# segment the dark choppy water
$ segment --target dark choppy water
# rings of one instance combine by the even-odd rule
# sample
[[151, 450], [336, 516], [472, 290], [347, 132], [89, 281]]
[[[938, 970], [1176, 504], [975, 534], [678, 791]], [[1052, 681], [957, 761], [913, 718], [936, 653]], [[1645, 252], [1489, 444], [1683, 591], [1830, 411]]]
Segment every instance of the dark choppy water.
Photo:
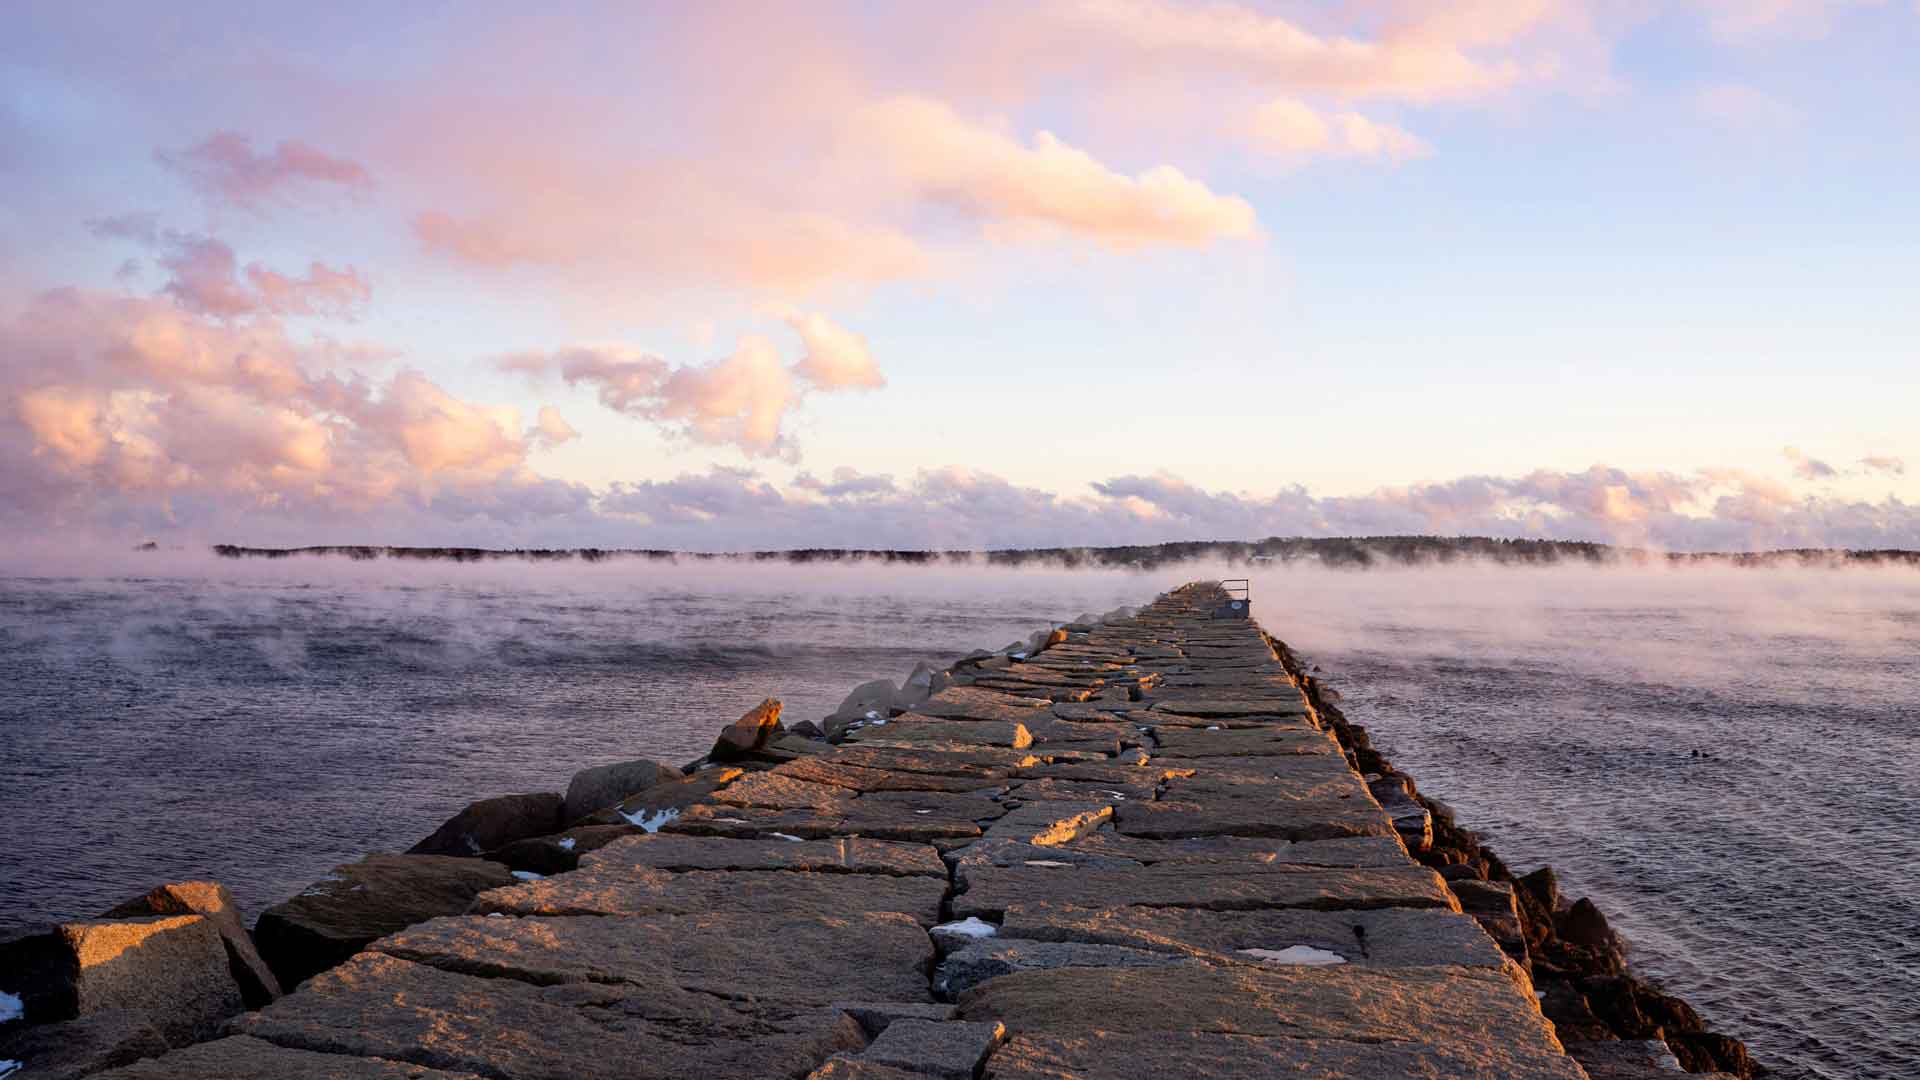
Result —
[[[856, 683], [1009, 641], [1048, 621], [1131, 603], [1206, 571], [1135, 574], [909, 570], [395, 566], [302, 562], [194, 566], [143, 579], [0, 579], [0, 927], [95, 912], [163, 880], [202, 875], [226, 881], [252, 913], [369, 850], [405, 848], [476, 796], [562, 787], [575, 768], [641, 755], [682, 762], [705, 750], [717, 727], [767, 695], [783, 697], [793, 718], [822, 716]], [[1274, 571], [1255, 577], [1256, 610], [1269, 629], [1336, 674], [1349, 714], [1430, 794], [1450, 802], [1518, 871], [1551, 862], [1571, 893], [1592, 895], [1635, 946], [1633, 961], [1790, 1078], [1920, 1077], [1920, 574], [1900, 573], [1440, 569], [1366, 572]]]
[[1920, 573], [1778, 572], [1683, 575], [1437, 571], [1428, 576], [1399, 572], [1306, 583], [1291, 631], [1268, 610], [1269, 628], [1336, 676], [1349, 718], [1368, 725], [1378, 747], [1489, 841], [1517, 872], [1551, 863], [1572, 895], [1591, 895], [1633, 945], [1632, 965], [1690, 1002], [1717, 1028], [1742, 1037], [1778, 1077], [1889, 1080], [1920, 1078]]
[[936, 570], [917, 578], [836, 569], [809, 573], [625, 567], [390, 567], [308, 563], [213, 568], [223, 577], [0, 581], [0, 927], [96, 913], [165, 880], [208, 876], [227, 883], [249, 916], [303, 888], [334, 865], [373, 850], [404, 850], [472, 799], [507, 792], [562, 790], [576, 769], [641, 756], [682, 764], [707, 750], [720, 727], [770, 695], [783, 700], [788, 721], [825, 716], [860, 681], [903, 678], [920, 659], [945, 663], [977, 647], [996, 648], [1090, 604], [1104, 611], [1162, 586], [1122, 575], [996, 574], [964, 580]]

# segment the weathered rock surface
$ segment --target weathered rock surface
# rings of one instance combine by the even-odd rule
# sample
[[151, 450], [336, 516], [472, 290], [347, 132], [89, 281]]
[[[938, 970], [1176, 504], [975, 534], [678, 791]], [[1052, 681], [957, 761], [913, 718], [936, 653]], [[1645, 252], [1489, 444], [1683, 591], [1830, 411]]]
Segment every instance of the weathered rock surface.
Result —
[[411, 1062], [429, 1067], [523, 1080], [576, 1080], [582, 1076], [618, 1080], [663, 1080], [696, 1076], [802, 1076], [835, 1052], [863, 1050], [866, 1039], [857, 1022], [839, 1010], [723, 999], [666, 985], [648, 987], [586, 982], [539, 986], [511, 979], [479, 978], [371, 953], [317, 977], [305, 988], [235, 1023], [239, 1032], [298, 1049]]
[[557, 792], [501, 796], [472, 803], [428, 837], [409, 849], [408, 854], [451, 856], [477, 856], [518, 840], [551, 834], [563, 827], [563, 799]]
[[569, 874], [482, 893], [475, 901], [474, 912], [520, 915], [625, 915], [692, 914], [714, 911], [749, 911], [773, 915], [796, 910], [846, 914], [894, 911], [909, 915], [925, 926], [937, 924], [946, 887], [944, 878], [786, 871], [691, 871], [679, 873], [644, 867], [588, 866]]
[[20, 1029], [0, 1037], [0, 1061], [17, 1063], [21, 1080], [72, 1080], [168, 1052], [168, 1042], [142, 1012], [123, 1009], [107, 1009], [71, 1020]]
[[861, 873], [944, 878], [947, 871], [937, 852], [928, 845], [890, 842], [857, 837], [797, 842], [778, 839], [732, 840], [661, 833], [628, 838], [611, 845], [586, 860], [593, 867], [644, 867], [672, 871], [706, 870], [725, 871], [766, 870], [800, 870], [827, 873]]
[[619, 983], [642, 989], [674, 987], [724, 998], [824, 1005], [847, 997], [908, 1002], [930, 1002], [925, 972], [933, 959], [933, 947], [920, 923], [900, 913], [812, 914], [789, 911], [784, 913], [726, 912], [630, 917], [456, 917], [431, 920], [374, 943], [372, 951], [458, 973], [549, 986], [570, 983]]
[[485, 890], [510, 884], [514, 879], [505, 866], [485, 860], [437, 856], [376, 854], [356, 863], [336, 867], [332, 874], [295, 897], [262, 913], [256, 925], [255, 940], [260, 952], [284, 987], [290, 987], [349, 958], [375, 939], [436, 916], [462, 913]]
[[[1543, 1077], [1580, 1080], [1579, 1068], [1566, 1057], [1543, 1017], [1499, 974], [1452, 968], [1407, 968], [1384, 971], [1353, 967], [1282, 969], [1191, 964], [1145, 968], [1070, 968], [1015, 973], [987, 981], [961, 997], [962, 1019], [1007, 1021], [1022, 1037], [1085, 1040], [1110, 1031], [1144, 1040], [1173, 1040], [1181, 1032], [1277, 1039], [1306, 1066], [1268, 1057], [1268, 1069], [1281, 1072], [1280, 1065], [1312, 1075], [1390, 1076], [1423, 1074], [1417, 1071], [1364, 1071], [1375, 1062], [1398, 1062], [1401, 1068], [1422, 1060], [1458, 1063], [1453, 1070], [1429, 1075]], [[1402, 1053], [1396, 1058], [1368, 1060], [1383, 1044]], [[995, 1073], [1002, 1076], [1003, 1062], [996, 1054]]]
[[[451, 1073], [402, 1062], [286, 1048], [250, 1036], [233, 1036], [171, 1052], [161, 1057], [99, 1074], [96, 1080], [481, 1080], [475, 1073]], [[29, 1080], [39, 1080], [39, 1074], [34, 1072]]]
[[714, 761], [725, 762], [740, 760], [760, 750], [784, 733], [780, 720], [782, 705], [777, 699], [767, 699], [734, 722], [723, 729], [708, 756]]
[[1326, 911], [1306, 909], [1219, 911], [1178, 908], [1105, 907], [1095, 908], [1047, 905], [1014, 905], [1005, 912], [1002, 937], [1123, 946], [1134, 949], [1229, 958], [1250, 950], [1277, 952], [1299, 945], [1340, 955], [1347, 963], [1377, 967], [1451, 967], [1505, 970], [1506, 958], [1470, 917], [1443, 909], [1386, 908], [1369, 910]]
[[1122, 1031], [1097, 1031], [1070, 1036], [1017, 1035], [992, 1058], [992, 1080], [1137, 1080], [1149, 1076], [1188, 1077], [1200, 1080], [1251, 1080], [1269, 1077], [1350, 1078], [1418, 1078], [1424, 1080], [1583, 1080], [1566, 1059], [1538, 1053], [1516, 1061], [1514, 1055], [1489, 1054], [1480, 1044], [1449, 1045], [1419, 1042], [1368, 1044], [1307, 1038], [1259, 1037], [1203, 1031], [1157, 1032], [1145, 1036]]
[[166, 883], [140, 897], [117, 906], [102, 915], [108, 919], [137, 917], [153, 915], [199, 914], [207, 918], [217, 928], [227, 952], [231, 972], [248, 1008], [258, 1008], [283, 993], [280, 984], [259, 954], [229, 891], [220, 883], [208, 881]]
[[226, 1019], [244, 1008], [241, 991], [233, 976], [219, 926], [205, 915], [187, 914], [65, 922], [45, 931], [20, 935], [0, 944], [0, 990], [21, 998], [27, 1023], [43, 1024], [121, 1010], [142, 1014], [171, 1045], [183, 1045], [208, 1036]]
[[546, 875], [568, 872], [576, 868], [581, 857], [626, 836], [645, 834], [645, 830], [635, 824], [579, 826], [554, 835], [517, 841], [487, 854], [487, 859], [501, 864], [513, 871], [525, 871]]
[[998, 919], [1012, 904], [1103, 906], [1115, 898], [1125, 898], [1130, 906], [1203, 908], [1222, 911], [1295, 908], [1356, 909], [1395, 907], [1427, 907], [1451, 909], [1455, 900], [1436, 873], [1421, 867], [1374, 868], [1212, 867], [1156, 865], [1133, 868], [1036, 866], [1031, 863], [1019, 866], [986, 866], [968, 870], [968, 889], [951, 901], [955, 917], [975, 916]]
[[921, 1019], [901, 1019], [890, 1024], [859, 1057], [871, 1065], [901, 1069], [913, 1074], [947, 1080], [973, 1080], [988, 1056], [1006, 1035], [1005, 1025], [995, 1022], [940, 1022]]
[[945, 997], [957, 996], [987, 980], [1015, 972], [1070, 967], [1147, 967], [1190, 962], [1190, 958], [1179, 953], [1138, 949], [1118, 945], [1060, 941], [1037, 941], [1008, 937], [1003, 934], [971, 942], [943, 957], [934, 974], [934, 989]]
[[669, 779], [628, 797], [614, 806], [601, 809], [581, 820], [580, 825], [631, 825], [653, 831], [688, 807], [700, 803], [745, 775], [742, 769], [735, 767], [714, 767], [677, 779]]
[[630, 796], [663, 782], [682, 778], [681, 769], [655, 761], [641, 759], [604, 765], [581, 770], [573, 776], [564, 795], [562, 817], [564, 822], [575, 822], [594, 812], [619, 803]]

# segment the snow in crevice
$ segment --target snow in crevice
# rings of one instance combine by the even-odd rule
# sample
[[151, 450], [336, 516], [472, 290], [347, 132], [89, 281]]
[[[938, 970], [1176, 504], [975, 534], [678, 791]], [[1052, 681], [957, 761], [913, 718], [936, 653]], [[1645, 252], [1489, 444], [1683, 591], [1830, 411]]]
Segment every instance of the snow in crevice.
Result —
[[778, 832], [773, 832], [769, 834], [772, 837], [791, 842], [804, 842], [804, 838], [799, 836]]
[[559, 839], [557, 845], [561, 850], [570, 852], [574, 850], [577, 842], [576, 838], [570, 837]]
[[1304, 945], [1294, 945], [1281, 950], [1259, 949], [1255, 948], [1237, 950], [1240, 954], [1249, 956], [1267, 963], [1302, 966], [1333, 966], [1347, 963], [1346, 958], [1338, 953]]
[[23, 1063], [16, 1060], [0, 1060], [0, 1078], [12, 1076], [23, 1068]]
[[971, 916], [965, 919], [938, 925], [933, 928], [934, 932], [977, 938], [991, 937], [998, 933], [999, 927], [975, 917]]
[[524, 870], [516, 870], [511, 872], [513, 877], [523, 881], [532, 881], [543, 880], [545, 875], [536, 872]]
[[20, 1019], [24, 1014], [24, 1007], [22, 999], [18, 996], [0, 990], [0, 1024]]
[[672, 808], [655, 811], [649, 811], [643, 808], [631, 814], [624, 811], [617, 811], [625, 820], [649, 833], [657, 833], [662, 826], [680, 816], [680, 810]]

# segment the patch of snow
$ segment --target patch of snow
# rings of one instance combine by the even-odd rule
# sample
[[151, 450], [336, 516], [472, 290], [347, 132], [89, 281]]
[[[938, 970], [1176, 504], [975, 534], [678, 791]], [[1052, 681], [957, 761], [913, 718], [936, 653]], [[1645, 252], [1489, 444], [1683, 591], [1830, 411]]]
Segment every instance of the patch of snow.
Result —
[[496, 912], [488, 913], [486, 917], [491, 918], [502, 918], [506, 917], [504, 913]]
[[557, 845], [562, 851], [574, 851], [577, 842], [576, 838], [568, 837], [558, 841]]
[[747, 820], [734, 817], [718, 817], [710, 819], [714, 822], [719, 823], [748, 824]]
[[778, 832], [769, 833], [771, 837], [793, 842], [804, 842], [804, 838], [794, 835]]
[[870, 721], [871, 726], [883, 726], [889, 722], [887, 718], [880, 718], [876, 717]]
[[20, 1019], [24, 1014], [24, 1007], [22, 999], [18, 996], [0, 991], [0, 1023], [5, 1023]]
[[925, 815], [930, 814], [934, 811], [930, 809], [917, 809], [912, 812], [918, 815]]
[[1210, 731], [1215, 731], [1222, 730], [1221, 725], [1210, 725], [1204, 729]]
[[12, 1075], [23, 1068], [23, 1063], [16, 1060], [0, 1060], [0, 1078], [8, 1077]]
[[1062, 868], [1070, 866], [1069, 862], [1050, 860], [1025, 860], [1025, 865], [1032, 866], [1054, 868]]
[[941, 932], [975, 938], [984, 938], [996, 935], [999, 927], [972, 916], [962, 920], [941, 924], [932, 929], [936, 932]]
[[869, 721], [875, 721], [880, 719], [879, 714], [877, 710], [869, 710], [864, 714], [864, 718]]
[[1348, 961], [1341, 954], [1304, 945], [1296, 945], [1280, 950], [1256, 949], [1245, 949], [1237, 950], [1240, 954], [1247, 955], [1268, 963], [1318, 967], [1344, 964]]
[[531, 871], [521, 870], [512, 871], [512, 876], [523, 881], [534, 881], [544, 879], [545, 875]]
[[662, 826], [681, 815], [679, 810], [670, 808], [651, 813], [644, 809], [632, 814], [616, 810], [625, 820], [649, 833], [657, 833]]

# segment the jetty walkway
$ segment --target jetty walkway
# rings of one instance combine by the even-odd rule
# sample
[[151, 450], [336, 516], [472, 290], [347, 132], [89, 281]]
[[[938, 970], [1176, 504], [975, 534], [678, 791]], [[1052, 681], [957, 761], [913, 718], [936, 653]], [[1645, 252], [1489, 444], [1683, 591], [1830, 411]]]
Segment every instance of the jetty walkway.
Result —
[[[806, 1077], [835, 1080], [1223, 1077], [1586, 1078], [1542, 1014], [1528, 974], [1462, 906], [1449, 881], [1408, 854], [1431, 837], [1428, 812], [1410, 800], [1379, 800], [1254, 621], [1214, 616], [1225, 594], [1209, 582], [1170, 592], [1131, 616], [1056, 630], [1037, 652], [963, 663], [908, 711], [874, 710], [813, 739], [784, 732], [772, 702], [725, 731], [712, 759], [549, 836], [517, 840], [495, 859], [460, 913], [423, 920], [365, 943], [338, 929], [340, 911], [381, 889], [380, 863], [357, 864], [262, 918], [257, 937], [290, 992], [225, 1024], [223, 1036], [99, 1075], [121, 1080], [340, 1078], [371, 1080]], [[458, 818], [446, 837], [485, 847]]]

